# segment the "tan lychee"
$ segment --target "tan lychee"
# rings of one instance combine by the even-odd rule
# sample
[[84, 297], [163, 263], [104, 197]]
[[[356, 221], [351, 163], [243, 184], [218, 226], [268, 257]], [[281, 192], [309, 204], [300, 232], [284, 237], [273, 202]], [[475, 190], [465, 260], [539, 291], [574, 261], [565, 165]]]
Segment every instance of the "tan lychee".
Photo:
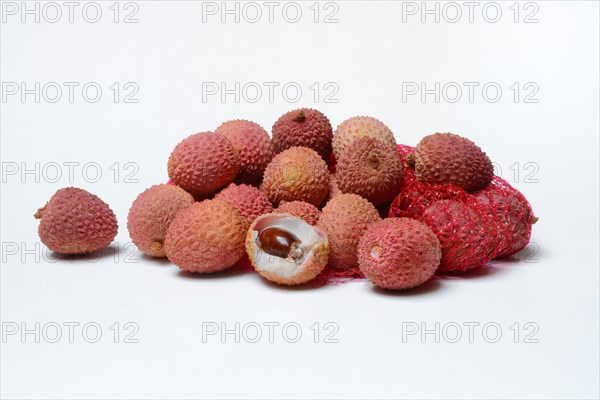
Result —
[[352, 194], [339, 194], [330, 200], [323, 209], [319, 221], [318, 226], [323, 229], [327, 236], [330, 244], [330, 254], [329, 261], [331, 266], [338, 269], [349, 269], [358, 266], [357, 249], [359, 241], [366, 228], [372, 223], [381, 220], [378, 212], [372, 203], [358, 195]]
[[375, 205], [391, 202], [400, 191], [402, 180], [402, 166], [395, 147], [372, 138], [365, 137], [357, 139], [345, 148], [337, 161], [336, 170], [336, 179], [338, 188], [344, 193], [352, 193], [360, 195], [370, 201]]
[[382, 122], [375, 118], [366, 116], [356, 116], [344, 121], [337, 127], [332, 139], [333, 152], [337, 160], [343, 151], [353, 142], [358, 138], [367, 137], [386, 143], [392, 146], [396, 144], [394, 136], [391, 130]]
[[275, 156], [270, 164], [266, 168], [261, 188], [267, 195], [272, 203], [276, 206], [282, 201], [304, 201], [319, 207], [326, 197], [329, 190], [329, 173], [325, 162], [314, 150], [303, 147], [292, 147]]
[[214, 199], [195, 203], [189, 207], [178, 212], [168, 228], [165, 242], [167, 258], [183, 270], [191, 272], [209, 273], [223, 270], [232, 266], [243, 256], [245, 236], [248, 225], [247, 219], [243, 218], [232, 204], [222, 199]]
[[165, 237], [168, 227], [178, 211], [188, 207], [195, 202], [193, 196], [178, 186], [166, 184], [159, 184], [148, 188], [137, 197], [130, 208], [127, 221], [127, 225], [130, 236], [134, 244], [145, 254], [154, 257], [166, 257], [166, 252], [164, 246]]

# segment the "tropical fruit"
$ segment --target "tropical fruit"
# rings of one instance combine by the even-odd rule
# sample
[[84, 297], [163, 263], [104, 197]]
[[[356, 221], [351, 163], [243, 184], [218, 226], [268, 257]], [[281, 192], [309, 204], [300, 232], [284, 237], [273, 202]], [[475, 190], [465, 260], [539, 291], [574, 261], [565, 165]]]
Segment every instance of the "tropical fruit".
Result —
[[118, 225], [115, 215], [108, 205], [95, 195], [79, 188], [70, 187], [57, 190], [45, 206], [39, 209], [33, 216], [37, 219], [41, 219], [38, 228], [38, 233], [42, 243], [52, 251], [62, 254], [81, 254], [93, 252], [106, 247], [112, 242], [118, 231]]
[[129, 211], [127, 222], [128, 231], [133, 242], [144, 254], [154, 257], [165, 257], [166, 253], [164, 243], [167, 229], [177, 212], [188, 207], [195, 202], [193, 196], [178, 186], [166, 184], [159, 184], [151, 187], [142, 192], [134, 201]]

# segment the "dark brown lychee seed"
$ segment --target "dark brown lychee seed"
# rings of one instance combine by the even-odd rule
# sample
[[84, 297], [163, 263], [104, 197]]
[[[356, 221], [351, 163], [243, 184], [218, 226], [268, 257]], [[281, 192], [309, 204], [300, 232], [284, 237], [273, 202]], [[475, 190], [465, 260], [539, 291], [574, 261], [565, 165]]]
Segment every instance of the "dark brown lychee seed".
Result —
[[300, 241], [295, 235], [290, 232], [277, 227], [269, 227], [262, 230], [258, 236], [257, 243], [262, 250], [268, 254], [282, 258], [295, 257], [299, 249]]

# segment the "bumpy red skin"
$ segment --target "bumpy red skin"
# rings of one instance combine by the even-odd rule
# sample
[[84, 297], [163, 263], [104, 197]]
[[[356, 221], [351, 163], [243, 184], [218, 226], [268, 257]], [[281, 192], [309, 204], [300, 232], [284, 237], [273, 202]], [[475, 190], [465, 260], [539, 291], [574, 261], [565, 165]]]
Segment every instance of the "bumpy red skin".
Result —
[[329, 240], [330, 248], [329, 262], [331, 267], [339, 269], [351, 269], [357, 266], [358, 262], [357, 253], [357, 248], [360, 238], [368, 225], [381, 219], [375, 207], [367, 200], [355, 194], [339, 194], [330, 200], [323, 209], [318, 224], [318, 226], [324, 230]]
[[276, 213], [290, 214], [297, 217], [302, 219], [308, 223], [312, 225], [317, 225], [321, 213], [318, 208], [311, 204], [306, 202], [300, 201], [293, 201], [289, 202], [286, 202], [282, 204], [277, 208]]
[[93, 252], [108, 246], [112, 242], [118, 231], [118, 225], [115, 215], [108, 205], [96, 196], [82, 189], [69, 187], [57, 191], [45, 206], [38, 210], [34, 217], [41, 219], [38, 231], [41, 241], [52, 251], [62, 254], [83, 254]]
[[355, 140], [341, 153], [336, 166], [336, 179], [338, 188], [344, 193], [355, 193], [378, 205], [392, 201], [397, 195], [401, 189], [403, 168], [394, 148], [388, 144], [372, 138], [364, 137]]
[[235, 180], [240, 183], [256, 184], [261, 180], [265, 169], [274, 156], [273, 146], [267, 132], [259, 125], [253, 122], [244, 120], [232, 120], [224, 123], [217, 128], [215, 133], [221, 134], [229, 140], [239, 155], [240, 161], [240, 169]]
[[223, 199], [231, 203], [238, 211], [242, 216], [249, 220], [249, 224], [259, 216], [269, 213], [273, 211], [273, 207], [266, 194], [255, 187], [243, 184], [238, 185], [234, 184], [231, 184], [215, 196], [216, 199]]
[[434, 232], [425, 225], [413, 219], [405, 218], [389, 218], [370, 225], [360, 240], [358, 248], [358, 258], [359, 266], [364, 275], [376, 285], [382, 288], [396, 290], [413, 288], [422, 284], [432, 277], [439, 265], [441, 256], [441, 246]]
[[503, 257], [512, 255], [524, 249], [530, 241], [532, 226], [536, 219], [534, 215], [530, 204], [524, 196], [517, 190], [500, 177], [494, 177], [492, 183], [484, 190], [474, 194], [475, 199], [482, 205], [489, 215], [498, 223], [500, 231], [500, 235], [506, 239], [502, 245], [498, 247], [494, 257]]
[[228, 139], [220, 134], [208, 132], [202, 132], [190, 136], [178, 144], [171, 154], [168, 163], [168, 176], [174, 183], [198, 198], [212, 194], [231, 183], [235, 179], [240, 167], [240, 161], [237, 153]]
[[222, 199], [215, 199], [196, 203], [189, 207], [178, 212], [168, 228], [165, 242], [167, 258], [181, 269], [191, 272], [208, 273], [219, 271], [233, 266], [243, 255], [246, 230], [249, 226], [247, 220], [240, 215], [232, 204]]
[[272, 203], [277, 206], [283, 201], [304, 201], [319, 207], [325, 199], [329, 191], [329, 172], [325, 163], [314, 150], [304, 147], [293, 147], [278, 154], [266, 168], [261, 188], [267, 195]]
[[272, 138], [276, 154], [289, 148], [297, 146], [307, 147], [314, 150], [326, 161], [331, 153], [331, 144], [333, 133], [331, 125], [327, 117], [322, 113], [313, 109], [303, 108], [288, 112], [279, 118], [272, 127]]
[[130, 236], [135, 245], [145, 254], [154, 257], [166, 257], [164, 243], [166, 232], [168, 227], [178, 211], [187, 207], [194, 203], [194, 197], [179, 187], [172, 184], [162, 184], [160, 185], [155, 185], [147, 189], [138, 196], [133, 203], [129, 211], [128, 216], [127, 225]]
[[491, 181], [493, 177], [493, 166], [489, 158], [481, 149], [468, 139], [449, 133], [435, 133], [422, 139], [416, 148], [414, 168], [417, 179], [423, 182], [438, 184], [450, 183], [459, 186], [468, 192], [473, 192], [484, 189]]

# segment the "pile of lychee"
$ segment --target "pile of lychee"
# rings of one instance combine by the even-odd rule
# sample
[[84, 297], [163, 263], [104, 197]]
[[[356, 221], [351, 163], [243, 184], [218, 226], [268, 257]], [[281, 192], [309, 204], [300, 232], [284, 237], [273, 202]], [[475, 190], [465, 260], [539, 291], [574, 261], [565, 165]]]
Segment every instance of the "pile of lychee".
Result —
[[[396, 143], [393, 133], [383, 122], [371, 117], [357, 116], [342, 122], [334, 132], [327, 117], [317, 110], [304, 108], [287, 112], [274, 123], [271, 137], [258, 123], [242, 120], [226, 121], [213, 132], [196, 133], [182, 140], [173, 150], [168, 161], [169, 182], [152, 186], [137, 196], [129, 211], [127, 226], [131, 238], [140, 251], [151, 257], [166, 257], [181, 269], [192, 273], [214, 273], [248, 261], [259, 274], [268, 280], [283, 285], [305, 284], [330, 271], [329, 277], [353, 271], [385, 289], [406, 289], [421, 285], [436, 273], [461, 272], [484, 267], [491, 259], [515, 254], [528, 244], [535, 218], [529, 204], [522, 194], [494, 174], [493, 166], [487, 155], [470, 140], [451, 133], [437, 133], [424, 137], [415, 148]], [[58, 191], [35, 215], [40, 218], [39, 233], [42, 242], [51, 250], [65, 255], [93, 252], [109, 245], [117, 234], [117, 220], [109, 207], [96, 196], [76, 187]]]

